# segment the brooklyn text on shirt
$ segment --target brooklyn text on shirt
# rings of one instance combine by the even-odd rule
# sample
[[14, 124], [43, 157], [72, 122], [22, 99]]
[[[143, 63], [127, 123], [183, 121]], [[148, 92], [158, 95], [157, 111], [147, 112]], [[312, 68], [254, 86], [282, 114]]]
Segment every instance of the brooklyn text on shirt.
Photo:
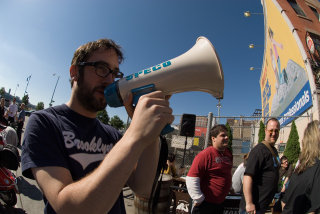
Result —
[[[113, 148], [114, 144], [111, 143], [106, 145], [107, 144], [102, 144], [102, 140], [100, 136], [97, 140], [97, 138], [95, 135], [89, 143], [89, 141], [85, 141], [75, 138], [75, 134], [73, 132], [69, 131], [63, 131], [64, 140], [66, 148], [71, 149], [69, 148], [75, 147], [79, 150], [83, 150], [83, 153], [79, 153], [71, 154], [69, 156], [80, 164], [84, 170], [92, 163], [99, 161], [102, 161], [106, 153], [107, 153]], [[91, 154], [87, 152], [92, 152], [92, 154]]]
[[114, 144], [102, 144], [102, 140], [100, 136], [97, 140], [97, 138], [95, 135], [90, 142], [88, 141], [84, 141], [80, 139], [75, 138], [75, 134], [73, 132], [69, 131], [63, 131], [64, 140], [66, 148], [67, 148], [77, 147], [78, 150], [81, 150], [87, 152], [99, 152], [105, 154], [109, 152], [112, 149], [113, 145]]

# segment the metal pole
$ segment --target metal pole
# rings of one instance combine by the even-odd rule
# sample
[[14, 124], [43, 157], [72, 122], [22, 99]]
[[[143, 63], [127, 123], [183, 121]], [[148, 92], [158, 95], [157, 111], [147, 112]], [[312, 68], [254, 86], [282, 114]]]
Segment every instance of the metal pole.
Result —
[[185, 141], [184, 152], [183, 156], [182, 165], [181, 164], [180, 168], [184, 168], [185, 157], [187, 142], [187, 135]]
[[212, 112], [209, 112], [208, 117], [207, 129], [205, 141], [204, 149], [207, 148], [209, 140], [211, 140], [210, 137], [210, 132], [212, 121], [213, 116]]
[[49, 104], [49, 105], [51, 108], [53, 101], [54, 103], [53, 99], [56, 88], [59, 80], [60, 76], [58, 76], [57, 82], [56, 82], [54, 90], [52, 95], [51, 100]]
[[27, 85], [23, 96], [25, 96], [26, 92], [27, 94], [27, 89], [32, 75], [30, 75], [27, 79]]
[[19, 87], [19, 84], [17, 84], [14, 94], [14, 98], [15, 97], [17, 88]]
[[218, 117], [217, 122], [219, 125], [220, 119], [220, 109], [222, 106], [220, 102], [220, 99], [218, 99], [218, 105], [217, 103], [218, 113]]

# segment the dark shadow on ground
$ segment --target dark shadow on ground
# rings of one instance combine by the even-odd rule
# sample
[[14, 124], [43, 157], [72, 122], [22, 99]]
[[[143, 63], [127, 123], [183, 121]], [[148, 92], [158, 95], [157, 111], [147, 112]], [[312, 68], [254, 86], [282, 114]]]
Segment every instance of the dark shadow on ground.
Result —
[[17, 183], [20, 193], [34, 200], [35, 200], [39, 201], [42, 200], [42, 193], [38, 188], [38, 187], [32, 184], [31, 184], [26, 180], [25, 180], [23, 176], [19, 176], [18, 178], [17, 176]]

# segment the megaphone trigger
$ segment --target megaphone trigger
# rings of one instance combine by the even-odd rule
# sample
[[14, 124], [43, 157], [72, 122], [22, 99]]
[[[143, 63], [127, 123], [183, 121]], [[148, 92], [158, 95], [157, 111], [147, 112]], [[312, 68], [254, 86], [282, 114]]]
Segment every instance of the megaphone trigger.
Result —
[[133, 105], [136, 106], [140, 97], [145, 94], [147, 94], [151, 92], [155, 91], [155, 86], [154, 84], [150, 84], [148, 85], [147, 85], [140, 87], [132, 89], [131, 91], [133, 95]]

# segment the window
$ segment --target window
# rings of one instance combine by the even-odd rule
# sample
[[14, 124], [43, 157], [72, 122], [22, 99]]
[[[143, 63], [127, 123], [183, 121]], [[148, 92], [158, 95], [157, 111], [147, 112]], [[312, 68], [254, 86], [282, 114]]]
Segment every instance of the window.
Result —
[[296, 0], [287, 0], [288, 2], [297, 14], [302, 16], [306, 17], [305, 13], [303, 11], [297, 3]]
[[320, 17], [318, 12], [317, 12], [316, 8], [315, 8], [311, 6], [308, 7], [313, 11], [313, 12], [317, 18], [318, 20], [319, 21], [320, 21]]

